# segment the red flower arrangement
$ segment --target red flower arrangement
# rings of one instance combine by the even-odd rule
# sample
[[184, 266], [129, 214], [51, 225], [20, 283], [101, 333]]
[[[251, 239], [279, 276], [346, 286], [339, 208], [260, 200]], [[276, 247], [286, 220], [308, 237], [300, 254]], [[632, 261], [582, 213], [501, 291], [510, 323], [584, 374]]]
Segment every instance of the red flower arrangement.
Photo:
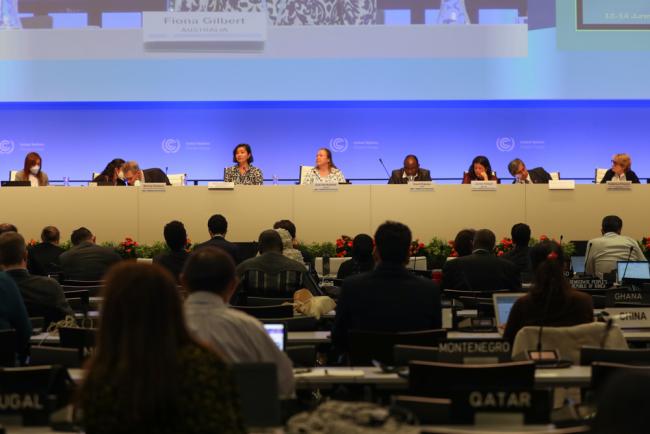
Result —
[[409, 249], [409, 256], [411, 257], [426, 256], [426, 249], [425, 244], [419, 241], [419, 239], [416, 239], [411, 242]]
[[458, 253], [455, 248], [455, 242], [454, 240], [450, 240], [449, 239], [448, 244], [451, 248], [451, 253], [448, 255], [451, 257], [457, 257], [459, 256]]
[[352, 255], [353, 239], [346, 235], [342, 235], [339, 239], [336, 240], [336, 257], [351, 257]]
[[120, 255], [125, 259], [129, 259], [138, 258], [136, 250], [137, 246], [138, 248], [138, 243], [128, 236], [124, 241], [119, 244], [117, 250]]
[[514, 246], [512, 240], [509, 238], [503, 238], [495, 247], [495, 254], [500, 257], [513, 250]]

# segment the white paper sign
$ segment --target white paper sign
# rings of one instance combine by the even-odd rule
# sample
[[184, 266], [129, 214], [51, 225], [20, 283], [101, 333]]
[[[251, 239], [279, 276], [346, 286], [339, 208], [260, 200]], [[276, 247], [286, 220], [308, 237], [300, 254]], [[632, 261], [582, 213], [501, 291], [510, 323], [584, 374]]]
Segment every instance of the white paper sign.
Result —
[[322, 192], [335, 192], [339, 190], [339, 184], [337, 183], [317, 183], [313, 184], [313, 191]]
[[496, 191], [497, 189], [497, 182], [495, 181], [472, 181], [471, 183], [471, 187], [472, 191]]
[[575, 190], [575, 181], [573, 180], [550, 180], [548, 186], [549, 190]]
[[609, 181], [605, 184], [607, 184], [607, 189], [610, 190], [631, 190], [632, 186], [632, 182], [630, 181]]
[[211, 190], [234, 190], [234, 186], [235, 186], [234, 182], [209, 182], [208, 185], [208, 189]]
[[434, 185], [432, 181], [416, 181], [409, 183], [409, 191], [412, 192], [429, 192], [434, 191]]
[[607, 308], [605, 310], [620, 328], [650, 328], [650, 308]]
[[165, 192], [166, 190], [166, 183], [143, 183], [140, 188], [142, 192]]

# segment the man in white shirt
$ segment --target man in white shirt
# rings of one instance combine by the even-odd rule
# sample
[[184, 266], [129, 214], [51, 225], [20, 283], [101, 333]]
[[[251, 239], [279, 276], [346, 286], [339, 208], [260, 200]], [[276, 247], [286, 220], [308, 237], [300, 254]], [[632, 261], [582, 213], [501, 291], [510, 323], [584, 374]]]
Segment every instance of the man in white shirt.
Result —
[[226, 356], [233, 363], [246, 363], [269, 362], [276, 363], [280, 396], [289, 398], [294, 392], [294, 381], [292, 361], [279, 349], [266, 332], [260, 321], [245, 313], [229, 307], [229, 302], [237, 286], [235, 265], [231, 257], [223, 250], [213, 247], [205, 247], [193, 253], [187, 260], [181, 275], [181, 283], [190, 294], [185, 302], [185, 313], [188, 327], [195, 337]]
[[601, 276], [605, 273], [609, 273], [617, 269], [617, 261], [644, 261], [646, 260], [640, 247], [637, 241], [629, 237], [621, 235], [623, 223], [619, 216], [611, 215], [603, 218], [601, 231], [603, 236], [590, 240], [587, 246], [585, 262], [585, 273], [594, 275]]

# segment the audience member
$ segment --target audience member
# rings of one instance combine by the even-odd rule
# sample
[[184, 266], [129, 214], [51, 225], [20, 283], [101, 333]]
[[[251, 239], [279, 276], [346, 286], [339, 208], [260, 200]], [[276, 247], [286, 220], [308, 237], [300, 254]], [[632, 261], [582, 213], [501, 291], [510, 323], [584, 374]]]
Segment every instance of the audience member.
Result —
[[211, 239], [205, 242], [200, 244], [196, 247], [197, 249], [208, 246], [220, 248], [229, 253], [235, 262], [236, 263], [240, 263], [238, 246], [230, 242], [225, 239], [228, 228], [228, 223], [225, 217], [219, 214], [215, 214], [208, 219], [208, 229]]
[[374, 245], [373, 239], [367, 234], [359, 234], [353, 239], [352, 250], [352, 258], [342, 263], [339, 268], [337, 275], [337, 279], [344, 279], [350, 276], [367, 272], [372, 271], [375, 265], [374, 259], [373, 257]]
[[168, 253], [161, 254], [153, 258], [153, 263], [161, 265], [169, 271], [175, 278], [177, 282], [180, 282], [180, 274], [187, 259], [189, 254], [185, 249], [187, 242], [187, 234], [183, 223], [179, 221], [173, 221], [165, 225], [163, 233], [166, 243], [170, 250]]
[[510, 261], [494, 256], [495, 238], [494, 233], [487, 229], [481, 229], [476, 232], [473, 243], [473, 250], [471, 255], [458, 258], [452, 261], [447, 261], [443, 268], [442, 289], [448, 289], [478, 291], [493, 291], [505, 289], [514, 290], [521, 290], [521, 282], [515, 266]]
[[193, 340], [186, 326], [180, 298], [172, 276], [159, 266], [126, 262], [113, 268], [107, 276], [96, 350], [86, 365], [87, 373], [80, 392], [78, 405], [82, 411], [85, 432], [89, 434], [142, 433], [184, 433], [188, 434], [219, 433], [244, 433], [233, 379], [223, 357]]
[[24, 166], [22, 170], [17, 172], [15, 176], [15, 181], [29, 181], [32, 187], [44, 186], [48, 186], [49, 182], [47, 174], [42, 171], [42, 158], [37, 152], [31, 152], [26, 155], [24, 162]]
[[616, 270], [618, 261], [645, 261], [646, 259], [641, 250], [637, 241], [630, 237], [621, 235], [623, 223], [619, 216], [610, 215], [603, 218], [601, 229], [602, 237], [597, 238], [590, 240], [586, 248], [585, 273], [600, 276]]
[[14, 281], [19, 288], [27, 311], [30, 316], [40, 316], [45, 318], [46, 325], [63, 319], [66, 315], [73, 314], [60, 285], [56, 280], [41, 276], [35, 276], [30, 274], [27, 269], [27, 251], [24, 238], [20, 234], [13, 232], [8, 232], [0, 235], [0, 264], [4, 270]]
[[476, 232], [474, 229], [464, 229], [459, 231], [454, 240], [454, 249], [457, 253], [457, 257], [461, 257], [471, 255], [473, 248], [473, 242]]
[[185, 302], [185, 311], [188, 327], [199, 340], [223, 352], [234, 363], [248, 363], [273, 362], [277, 367], [280, 394], [288, 397], [294, 394], [294, 381], [291, 361], [277, 346], [265, 331], [261, 322], [248, 314], [227, 306], [237, 287], [237, 282], [234, 263], [228, 254], [217, 248], [207, 247], [193, 253], [188, 260], [182, 273], [182, 284], [190, 294]]
[[303, 261], [303, 257], [301, 252], [293, 247], [292, 238], [290, 234], [287, 230], [282, 228], [274, 229], [279, 234], [283, 244], [283, 248], [282, 252], [283, 256], [293, 260], [303, 265], [305, 265]]
[[517, 158], [511, 161], [508, 165], [508, 169], [511, 175], [515, 178], [513, 183], [536, 184], [548, 184], [552, 179], [551, 175], [541, 167], [539, 167], [527, 170], [525, 163], [521, 159]]
[[98, 281], [103, 279], [106, 272], [110, 266], [120, 261], [121, 257], [112, 249], [96, 245], [96, 238], [87, 228], [82, 227], [72, 232], [71, 237], [72, 248], [60, 255], [59, 260], [61, 269], [65, 280], [92, 281]]
[[335, 321], [332, 332], [332, 342], [339, 350], [348, 351], [348, 332], [352, 330], [396, 332], [436, 329], [441, 328], [441, 304], [439, 287], [432, 281], [416, 276], [408, 271], [406, 265], [409, 259], [409, 249], [412, 239], [410, 228], [400, 223], [389, 221], [379, 226], [375, 234], [377, 267], [372, 271], [345, 279], [337, 306]]
[[0, 234], [7, 232], [18, 232], [18, 230], [16, 226], [12, 224], [8, 223], [0, 223]]
[[513, 263], [520, 274], [531, 271], [531, 267], [529, 253], [529, 244], [531, 236], [531, 229], [527, 224], [519, 223], [513, 226], [511, 230], [511, 237], [514, 247], [511, 251], [502, 256], [503, 258]]
[[51, 226], [46, 226], [41, 233], [41, 243], [38, 244], [28, 249], [28, 261], [27, 268], [31, 274], [46, 276], [55, 274], [60, 272], [59, 256], [65, 251], [59, 246], [60, 238], [60, 233], [57, 227]]
[[29, 346], [30, 339], [32, 332], [32, 328], [22, 296], [16, 284], [11, 277], [4, 272], [0, 272], [0, 330], [14, 329], [16, 334], [16, 350], [20, 362], [24, 362]]
[[146, 183], [164, 183], [167, 185], [172, 185], [164, 171], [159, 168], [141, 169], [139, 165], [136, 161], [128, 161], [122, 165], [122, 171], [127, 184], [133, 186], [137, 186]]
[[272, 297], [286, 298], [293, 297], [293, 293], [298, 289], [307, 288], [313, 295], [321, 295], [320, 290], [303, 265], [282, 255], [283, 244], [279, 234], [274, 230], [266, 230], [260, 234], [258, 242], [260, 256], [248, 259], [237, 266], [236, 272], [240, 279], [239, 296], [243, 298], [247, 296]]
[[273, 229], [280, 229], [278, 228], [286, 229], [292, 237], [293, 247], [299, 250], [302, 255], [302, 262], [312, 270], [314, 269], [315, 265], [315, 258], [308, 249], [301, 247], [297, 240], [296, 235], [296, 226], [292, 221], [284, 219], [276, 222], [273, 226]]
[[413, 181], [432, 181], [429, 170], [420, 168], [419, 161], [417, 157], [411, 154], [406, 156], [403, 163], [403, 168], [399, 169], [393, 170], [387, 184], [406, 184]]
[[529, 292], [518, 299], [512, 307], [504, 333], [504, 338], [512, 343], [518, 331], [525, 326], [534, 325], [557, 326], [570, 326], [593, 322], [593, 304], [591, 296], [571, 288], [568, 281], [564, 275], [564, 256], [561, 246], [553, 241], [543, 241], [530, 249], [531, 263], [534, 275], [533, 284]]

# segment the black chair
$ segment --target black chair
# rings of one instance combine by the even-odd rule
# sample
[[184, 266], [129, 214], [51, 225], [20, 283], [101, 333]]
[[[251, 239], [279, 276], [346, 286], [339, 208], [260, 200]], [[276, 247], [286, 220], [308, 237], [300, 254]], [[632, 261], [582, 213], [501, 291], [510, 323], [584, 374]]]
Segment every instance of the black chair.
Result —
[[79, 328], [73, 328], [64, 327], [59, 328], [60, 346], [64, 348], [72, 348], [77, 349], [81, 358], [84, 359], [93, 351], [95, 344], [97, 329]]
[[0, 366], [9, 367], [15, 366], [17, 357], [16, 350], [17, 345], [16, 336], [15, 330], [11, 329], [7, 329], [5, 330], [0, 330]]
[[650, 366], [642, 366], [616, 363], [600, 362], [594, 362], [592, 365], [591, 388], [593, 392], [597, 395], [610, 377], [616, 373], [621, 372], [641, 373], [643, 374], [650, 375]]
[[233, 308], [243, 311], [256, 318], [274, 319], [290, 317], [293, 315], [293, 305], [276, 305], [274, 306], [233, 306]]
[[258, 252], [258, 242], [234, 242], [238, 249], [238, 259], [240, 263], [247, 259], [252, 258], [256, 256]]
[[317, 353], [315, 345], [299, 345], [295, 346], [288, 346], [285, 351], [288, 357], [290, 358], [294, 365], [294, 367], [312, 367], [316, 366], [316, 355]]
[[394, 365], [393, 350], [394, 346], [399, 344], [404, 345], [433, 346], [446, 339], [447, 331], [440, 329], [430, 330], [392, 333], [390, 332], [381, 332], [354, 330], [350, 330], [348, 335], [349, 347], [349, 360], [351, 365], [358, 366], [367, 366], [372, 365], [372, 361], [375, 360], [388, 365]]
[[303, 316], [294, 316], [296, 317], [276, 318], [259, 318], [261, 322], [266, 323], [276, 323], [281, 322], [285, 324], [287, 332], [312, 331], [318, 330], [318, 321], [315, 317]]
[[104, 286], [105, 282], [105, 281], [101, 280], [93, 281], [71, 280], [65, 280], [62, 282], [62, 286], [91, 287], [99, 287]]
[[505, 387], [509, 389], [530, 390], [534, 389], [535, 375], [535, 367], [534, 362], [530, 361], [480, 365], [471, 365], [413, 361], [409, 365], [409, 393], [413, 395], [443, 398], [451, 398], [453, 392], [458, 390], [479, 389], [501, 389]]
[[394, 407], [407, 410], [417, 417], [419, 423], [423, 425], [430, 425], [447, 424], [451, 423], [451, 399], [421, 397], [417, 396], [398, 395], [393, 397], [392, 402]]
[[293, 303], [293, 298], [277, 298], [255, 297], [247, 297], [246, 301], [248, 306], [276, 306], [283, 303]]
[[80, 368], [82, 363], [78, 349], [72, 348], [63, 348], [47, 346], [33, 346], [31, 349], [30, 366], [47, 365], [59, 365], [68, 368]]
[[609, 349], [594, 347], [582, 347], [580, 353], [580, 364], [586, 366], [591, 365], [595, 362], [602, 362], [623, 364], [632, 365], [646, 365], [650, 366], [650, 349]]

